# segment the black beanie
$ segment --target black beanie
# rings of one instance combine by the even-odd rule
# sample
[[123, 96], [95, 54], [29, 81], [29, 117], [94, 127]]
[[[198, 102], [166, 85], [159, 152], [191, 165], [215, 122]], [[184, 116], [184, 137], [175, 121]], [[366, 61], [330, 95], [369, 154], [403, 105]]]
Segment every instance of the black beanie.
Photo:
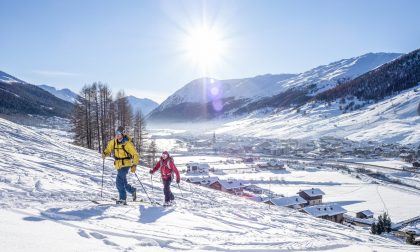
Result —
[[123, 126], [119, 126], [116, 131], [118, 131], [122, 133], [125, 133], [125, 130]]

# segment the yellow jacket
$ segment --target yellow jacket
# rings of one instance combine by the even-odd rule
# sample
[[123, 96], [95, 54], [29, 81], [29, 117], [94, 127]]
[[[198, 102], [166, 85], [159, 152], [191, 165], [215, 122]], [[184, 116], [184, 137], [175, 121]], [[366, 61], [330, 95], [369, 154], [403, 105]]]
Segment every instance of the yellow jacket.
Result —
[[126, 135], [124, 135], [124, 136], [121, 143], [120, 144], [116, 138], [115, 138], [109, 141], [106, 148], [103, 153], [106, 156], [110, 156], [113, 151], [115, 160], [114, 165], [116, 169], [119, 169], [123, 167], [130, 167], [134, 165], [138, 165], [139, 161], [139, 156], [131, 140], [131, 138]]

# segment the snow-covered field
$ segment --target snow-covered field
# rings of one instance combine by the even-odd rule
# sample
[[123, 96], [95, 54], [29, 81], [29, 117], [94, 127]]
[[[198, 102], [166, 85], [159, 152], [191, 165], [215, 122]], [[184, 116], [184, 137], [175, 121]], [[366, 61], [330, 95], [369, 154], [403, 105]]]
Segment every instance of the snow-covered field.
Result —
[[315, 188], [319, 188], [326, 193], [323, 199], [324, 202], [331, 202], [339, 204], [349, 211], [349, 214], [354, 216], [356, 212], [368, 209], [374, 212], [376, 217], [387, 210], [393, 221], [397, 222], [411, 218], [420, 215], [420, 205], [416, 203], [420, 201], [420, 194], [414, 190], [410, 191], [399, 187], [395, 187], [388, 184], [378, 184], [374, 183], [368, 178], [360, 179], [343, 172], [333, 170], [313, 168], [301, 171], [290, 169], [286, 171], [260, 171], [253, 173], [247, 172], [229, 173], [218, 177], [224, 179], [232, 178], [246, 181], [256, 185], [262, 188], [269, 189], [275, 193], [287, 196], [294, 196], [300, 190]]
[[[195, 251], [210, 250], [223, 251], [227, 250], [238, 251], [326, 250], [331, 251], [416, 251], [417, 247], [409, 246], [400, 241], [371, 235], [365, 230], [357, 228], [350, 228], [287, 209], [270, 207], [266, 205], [190, 184], [181, 183], [182, 195], [180, 190], [174, 187], [173, 191], [178, 199], [175, 208], [165, 208], [146, 204], [132, 203], [128, 206], [117, 207], [112, 205], [100, 206], [95, 205], [88, 200], [100, 198], [102, 162], [97, 152], [74, 146], [66, 141], [59, 141], [53, 136], [0, 119], [0, 154], [2, 161], [0, 165], [0, 237], [1, 251], [153, 251], [190, 250]], [[155, 177], [153, 190], [147, 168], [139, 168], [138, 173], [146, 189], [153, 198], [161, 200], [162, 195], [159, 180]], [[114, 184], [115, 173], [111, 161], [107, 159], [104, 177], [104, 197], [109, 198], [116, 195]], [[137, 181], [130, 174], [129, 181], [140, 189]]]

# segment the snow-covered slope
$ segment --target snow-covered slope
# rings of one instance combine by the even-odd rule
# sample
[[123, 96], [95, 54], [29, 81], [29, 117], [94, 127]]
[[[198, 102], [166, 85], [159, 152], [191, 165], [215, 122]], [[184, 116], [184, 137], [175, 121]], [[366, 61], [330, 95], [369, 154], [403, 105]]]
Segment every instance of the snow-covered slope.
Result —
[[74, 103], [75, 100], [77, 96], [77, 94], [66, 88], [64, 89], [57, 89], [54, 87], [46, 85], [37, 85], [41, 88], [52, 94], [57, 97], [61, 99], [69, 102]]
[[391, 61], [401, 56], [403, 54], [393, 53], [369, 53], [364, 55], [347, 59], [340, 60], [329, 64], [317, 67], [301, 74], [282, 83], [285, 88], [309, 88], [311, 95], [330, 89], [336, 86], [338, 82], [352, 79]]
[[11, 84], [16, 83], [25, 83], [25, 82], [19, 79], [4, 72], [0, 71], [0, 81], [2, 82]]
[[[374, 141], [388, 143], [413, 144], [420, 145], [420, 116], [416, 113], [420, 102], [420, 84], [418, 86], [403, 92], [395, 96], [382, 101], [348, 113], [342, 113], [339, 106], [345, 106], [337, 101], [332, 102], [330, 107], [327, 103], [310, 103], [301, 108], [299, 112], [295, 109], [290, 109], [269, 116], [254, 114], [241, 119], [226, 124], [219, 129], [216, 133], [223, 133], [261, 137], [275, 137], [285, 139], [295, 138], [298, 139], [317, 139], [323, 136], [331, 136], [345, 138], [357, 141]], [[355, 99], [353, 102], [358, 103]]]
[[159, 104], [147, 98], [139, 98], [132, 96], [127, 96], [128, 102], [129, 102], [133, 109], [133, 111], [137, 111], [139, 108], [143, 114], [146, 115], [159, 106]]
[[[189, 83], [169, 97], [156, 109], [150, 114], [150, 119], [157, 121], [161, 120], [194, 119], [211, 119], [217, 117], [229, 117], [233, 114], [242, 114], [257, 110], [264, 106], [269, 106], [274, 100], [278, 99], [275, 96], [293, 90], [300, 90], [303, 96], [312, 96], [319, 93], [334, 87], [340, 82], [347, 80], [352, 79], [361, 75], [401, 56], [401, 54], [393, 53], [369, 53], [362, 56], [341, 60], [315, 68], [297, 75], [291, 74], [269, 75], [257, 76], [253, 78], [226, 80], [218, 80], [211, 78], [198, 79]], [[280, 97], [279, 99], [285, 99], [285, 97]], [[290, 94], [294, 96], [297, 94]]]
[[252, 78], [225, 80], [219, 80], [212, 78], [195, 79], [176, 92], [160, 105], [159, 110], [182, 103], [206, 103], [215, 99], [223, 99], [232, 97], [236, 99], [246, 98], [263, 97], [269, 95], [274, 88], [275, 91], [278, 82], [286, 80], [294, 76], [293, 74], [284, 74], [274, 75], [266, 74], [268, 75], [257, 76]]
[[[98, 206], [91, 203], [89, 199], [98, 198], [100, 194], [102, 162], [97, 152], [71, 145], [64, 139], [60, 140], [42, 131], [31, 129], [0, 119], [0, 155], [2, 159], [0, 166], [0, 242], [2, 251], [131, 251], [189, 250], [194, 251], [211, 250], [224, 251], [228, 250], [239, 251], [251, 250], [255, 251], [284, 250], [351, 251], [360, 250], [393, 251], [397, 250], [414, 251], [417, 247], [407, 246], [401, 242], [371, 235], [365, 230], [347, 227], [284, 208], [273, 207], [201, 187], [181, 182], [182, 196], [178, 189], [173, 189], [178, 199], [177, 206], [170, 208], [134, 203], [128, 206], [117, 207], [112, 205]], [[114, 187], [115, 172], [111, 160], [107, 160], [104, 177], [104, 197], [109, 198], [117, 193]], [[150, 196], [156, 199], [161, 199], [161, 185], [155, 177], [153, 190], [145, 166], [138, 169], [139, 176]], [[145, 197], [133, 176], [129, 174], [129, 182], [138, 187], [141, 197]]]

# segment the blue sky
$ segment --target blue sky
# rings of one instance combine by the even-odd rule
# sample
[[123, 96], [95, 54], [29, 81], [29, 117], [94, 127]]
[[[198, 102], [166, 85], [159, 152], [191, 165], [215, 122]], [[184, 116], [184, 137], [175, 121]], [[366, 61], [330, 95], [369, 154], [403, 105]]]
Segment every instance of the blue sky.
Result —
[[[46, 84], [60, 88], [66, 87], [78, 92], [84, 84], [100, 81], [107, 83], [115, 92], [123, 88], [128, 94], [151, 98], [159, 102], [190, 81], [205, 75], [219, 79], [240, 78], [269, 73], [298, 73], [320, 65], [370, 52], [397, 52], [406, 53], [420, 47], [420, 0], [378, 1], [359, 0], [323, 1], [242, 0], [210, 1], [164, 1], [152, 0], [148, 1], [71, 0], [67, 1], [53, 0], [0, 0], [0, 70], [34, 84]], [[204, 27], [213, 31], [212, 37], [217, 37], [217, 43], [222, 45], [215, 59], [203, 70], [203, 66], [191, 58], [191, 45], [187, 43], [187, 38]]]

